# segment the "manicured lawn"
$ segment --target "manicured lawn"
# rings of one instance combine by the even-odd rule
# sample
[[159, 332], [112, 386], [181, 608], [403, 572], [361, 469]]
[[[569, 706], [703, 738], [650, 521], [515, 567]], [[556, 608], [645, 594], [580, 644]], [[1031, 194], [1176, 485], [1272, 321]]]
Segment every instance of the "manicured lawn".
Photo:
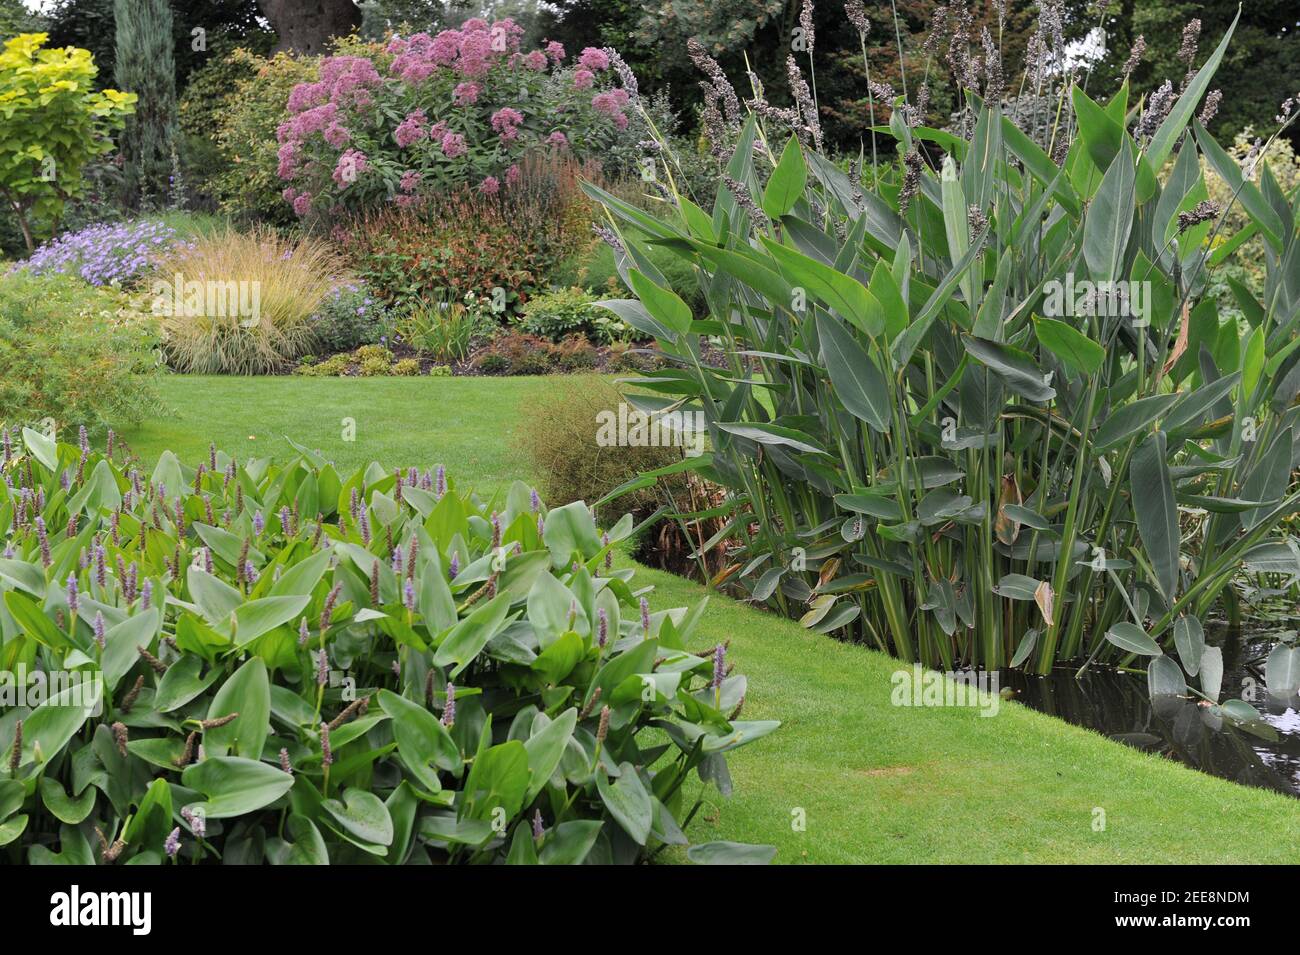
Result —
[[[773, 735], [731, 755], [734, 797], [721, 801], [714, 790], [689, 830], [694, 841], [721, 839], [775, 844], [780, 862], [957, 863], [1147, 863], [1292, 862], [1300, 832], [1300, 801], [1215, 779], [1009, 703], [987, 719], [973, 709], [891, 706], [891, 674], [900, 666], [888, 656], [803, 631], [797, 625], [715, 595], [697, 637], [701, 648], [731, 639], [731, 660], [750, 678], [745, 717], [782, 719], [784, 726]], [[125, 435], [148, 462], [167, 446], [192, 460], [205, 454], [209, 438], [240, 454], [288, 454], [282, 435], [322, 449], [344, 468], [377, 459], [389, 466], [443, 461], [454, 475], [488, 490], [527, 473], [516, 440], [552, 379], [370, 379], [346, 380], [174, 378], [164, 387], [169, 416]], [[657, 585], [656, 607], [690, 605], [705, 596], [703, 588], [667, 574], [643, 570], [646, 581]], [[338, 438], [345, 415], [357, 420], [357, 442], [348, 445]], [[1097, 809], [1105, 812], [1105, 829], [1094, 831]], [[791, 826], [797, 817], [807, 821], [803, 832]]]
[[[526, 428], [539, 398], [554, 381], [545, 377], [491, 378], [444, 377], [396, 378], [345, 378], [170, 376], [162, 380], [162, 406], [155, 417], [122, 433], [134, 449], [150, 464], [168, 447], [189, 463], [206, 457], [209, 440], [239, 458], [293, 455], [285, 437], [322, 452], [345, 474], [374, 460], [386, 465], [445, 463], [455, 480], [488, 492], [522, 474], [526, 466], [517, 435]], [[348, 418], [355, 423], [355, 441], [343, 440]]]

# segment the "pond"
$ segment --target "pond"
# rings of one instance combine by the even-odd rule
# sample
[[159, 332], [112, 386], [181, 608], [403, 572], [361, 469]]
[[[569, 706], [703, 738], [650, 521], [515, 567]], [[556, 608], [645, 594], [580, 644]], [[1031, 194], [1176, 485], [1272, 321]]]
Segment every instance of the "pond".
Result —
[[1076, 681], [1074, 667], [1060, 667], [1045, 677], [1017, 671], [1002, 671], [1000, 685], [1015, 692], [1017, 701], [1033, 709], [1094, 730], [1127, 745], [1168, 756], [1194, 768], [1242, 784], [1265, 788], [1300, 797], [1300, 698], [1279, 699], [1268, 694], [1263, 679], [1264, 659], [1275, 640], [1272, 635], [1255, 634], [1242, 639], [1223, 635], [1224, 698], [1238, 694], [1258, 711], [1262, 722], [1250, 732], [1215, 715], [1209, 706], [1179, 697], [1149, 698], [1146, 675], [1092, 668]]

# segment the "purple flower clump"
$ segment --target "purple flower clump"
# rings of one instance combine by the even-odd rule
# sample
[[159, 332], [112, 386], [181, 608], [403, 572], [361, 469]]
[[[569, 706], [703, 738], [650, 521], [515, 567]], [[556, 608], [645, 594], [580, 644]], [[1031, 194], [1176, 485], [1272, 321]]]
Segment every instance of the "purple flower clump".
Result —
[[95, 224], [77, 232], [66, 233], [40, 246], [29, 259], [15, 267], [15, 271], [22, 270], [35, 275], [58, 274], [74, 275], [94, 286], [120, 285], [128, 282], [144, 271], [159, 254], [169, 251], [181, 242], [177, 232], [160, 221], [142, 219], [127, 222]]

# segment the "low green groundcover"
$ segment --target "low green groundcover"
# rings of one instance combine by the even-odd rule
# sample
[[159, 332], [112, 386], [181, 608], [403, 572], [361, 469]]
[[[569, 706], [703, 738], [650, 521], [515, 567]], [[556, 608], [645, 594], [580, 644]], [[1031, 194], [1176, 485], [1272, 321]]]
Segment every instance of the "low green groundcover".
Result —
[[[24, 431], [17, 446], [5, 435], [0, 503], [0, 715], [0, 860], [8, 862], [537, 863], [634, 862], [679, 844], [699, 802], [687, 804], [683, 784], [692, 772], [728, 792], [726, 752], [775, 730], [776, 721], [739, 721], [746, 678], [728, 674], [725, 646], [696, 655], [686, 650], [703, 607], [652, 611], [629, 571], [612, 569], [610, 549], [632, 532], [630, 516], [602, 535], [584, 503], [548, 510], [529, 488], [516, 482], [501, 500], [485, 501], [453, 485], [442, 470], [389, 471], [374, 463], [346, 478], [307, 448], [283, 468], [266, 459], [238, 462], [215, 450], [193, 469], [166, 451], [150, 474], [100, 452]], [[770, 861], [773, 848], [714, 842], [690, 847], [688, 856], [698, 862]]]

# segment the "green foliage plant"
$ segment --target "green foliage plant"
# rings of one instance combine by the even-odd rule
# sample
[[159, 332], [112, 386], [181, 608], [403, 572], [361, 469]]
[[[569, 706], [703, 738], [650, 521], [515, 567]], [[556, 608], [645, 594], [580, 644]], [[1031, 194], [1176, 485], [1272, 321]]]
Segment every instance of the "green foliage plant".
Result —
[[[685, 830], [702, 802], [690, 775], [729, 790], [726, 754], [775, 730], [777, 722], [739, 719], [746, 677], [727, 673], [725, 647], [690, 650], [703, 608], [651, 608], [632, 571], [613, 567], [611, 550], [634, 531], [630, 516], [602, 533], [584, 502], [549, 509], [520, 482], [495, 498], [481, 498], [437, 470], [389, 469], [376, 462], [347, 475], [302, 446], [284, 466], [267, 459], [236, 461], [214, 448], [192, 467], [167, 451], [145, 472], [82, 444], [60, 444], [27, 429], [5, 447], [0, 502], [2, 628], [0, 650], [7, 672], [41, 673], [58, 690], [46, 698], [20, 697], [12, 686], [0, 709], [0, 855], [8, 863], [177, 864], [633, 863], [689, 842]], [[714, 842], [686, 850], [701, 861], [770, 861], [775, 848]]]
[[37, 229], [42, 223], [54, 234], [66, 202], [81, 192], [83, 170], [92, 159], [113, 149], [110, 135], [120, 128], [134, 107], [136, 95], [109, 89], [95, 91], [93, 82], [98, 71], [89, 52], [75, 48], [45, 49], [46, 33], [20, 35], [5, 42], [0, 57], [0, 196], [17, 218], [29, 253], [36, 248]]
[[[620, 232], [620, 270], [636, 296], [604, 305], [658, 342], [672, 367], [636, 380], [627, 400], [647, 411], [696, 410], [706, 416], [713, 452], [683, 463], [730, 489], [727, 532], [742, 540], [728, 573], [756, 601], [772, 603], [816, 630], [849, 635], [935, 668], [1021, 666], [1041, 674], [1067, 661], [1149, 669], [1153, 691], [1200, 694], [1211, 705], [1222, 699], [1199, 622], [1220, 603], [1235, 615], [1234, 578], [1246, 571], [1295, 575], [1300, 566], [1282, 523], [1300, 507], [1293, 484], [1300, 391], [1299, 195], [1285, 195], [1265, 166], [1247, 180], [1196, 118], [1230, 38], [1230, 29], [1178, 93], [1162, 103], [1130, 103], [1127, 85], [1100, 101], [1077, 84], [1061, 91], [1050, 156], [972, 87], [963, 90], [973, 118], [964, 135], [925, 127], [898, 97], [888, 126], [899, 152], [849, 176], [816, 149], [805, 113], [794, 137], [780, 131], [769, 109], [737, 118], [726, 142], [728, 183], [708, 212], [678, 194], [673, 217], [655, 218], [591, 186]], [[1205, 290], [1210, 272], [1255, 233], [1262, 237], [1269, 274], [1263, 298], [1243, 297], [1247, 322], [1222, 321]], [[652, 248], [669, 250], [702, 272], [709, 316], [698, 320], [653, 264]], [[1208, 205], [1201, 156], [1225, 179], [1251, 223], [1219, 243], [1223, 209]], [[724, 345], [728, 367], [712, 369], [700, 357], [710, 341]], [[1128, 307], [1103, 307], [1116, 282], [1130, 292]], [[1175, 158], [1164, 183], [1155, 173]]]

